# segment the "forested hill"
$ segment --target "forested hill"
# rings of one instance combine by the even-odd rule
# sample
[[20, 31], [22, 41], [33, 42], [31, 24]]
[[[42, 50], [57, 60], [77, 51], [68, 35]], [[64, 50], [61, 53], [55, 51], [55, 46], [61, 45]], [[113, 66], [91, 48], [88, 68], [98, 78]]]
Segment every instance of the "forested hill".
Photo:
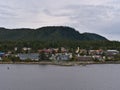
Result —
[[0, 41], [14, 41], [18, 40], [29, 41], [51, 41], [49, 40], [57, 41], [70, 40], [83, 41], [87, 41], [85, 40], [89, 41], [91, 40], [92, 41], [96, 40], [97, 41], [103, 40], [107, 40], [106, 38], [97, 34], [91, 33], [84, 33], [82, 34], [77, 31], [74, 29], [70, 27], [58, 26], [47, 26], [49, 27], [44, 27], [36, 29], [29, 29], [25, 28], [17, 29], [12, 29], [0, 28]]

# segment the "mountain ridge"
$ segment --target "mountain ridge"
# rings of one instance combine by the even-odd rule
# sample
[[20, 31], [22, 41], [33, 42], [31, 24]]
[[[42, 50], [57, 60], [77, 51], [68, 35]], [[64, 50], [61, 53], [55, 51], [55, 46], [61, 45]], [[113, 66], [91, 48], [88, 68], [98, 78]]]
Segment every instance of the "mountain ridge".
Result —
[[47, 27], [43, 27], [35, 29], [25, 28], [13, 29], [9, 29], [1, 27], [0, 28], [0, 41], [15, 41], [19, 40], [30, 41], [49, 41], [51, 40], [56, 41], [69, 40], [84, 41], [91, 41], [98, 40], [96, 41], [104, 40], [106, 40], [104, 41], [109, 40], [104, 37], [100, 35], [93, 33], [81, 33], [76, 30], [73, 28], [65, 26], [45, 26]]

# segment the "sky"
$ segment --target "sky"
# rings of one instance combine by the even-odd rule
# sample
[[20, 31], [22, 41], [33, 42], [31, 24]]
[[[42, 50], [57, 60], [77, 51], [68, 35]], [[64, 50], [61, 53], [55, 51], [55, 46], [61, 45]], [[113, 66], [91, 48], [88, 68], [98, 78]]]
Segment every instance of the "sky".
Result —
[[11, 28], [37, 28], [45, 26], [67, 26], [72, 27], [79, 31], [81, 33], [88, 32], [92, 33], [96, 33], [105, 37], [110, 40], [113, 40], [120, 41], [120, 17], [120, 0], [0, 0], [0, 27]]

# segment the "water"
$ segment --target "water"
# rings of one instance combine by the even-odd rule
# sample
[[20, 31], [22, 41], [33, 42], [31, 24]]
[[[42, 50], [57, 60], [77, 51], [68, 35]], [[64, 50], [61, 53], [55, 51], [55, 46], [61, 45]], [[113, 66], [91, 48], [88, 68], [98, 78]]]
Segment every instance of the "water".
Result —
[[[65, 67], [61, 66], [43, 65], [22, 65], [16, 64], [18, 65], [11, 65], [3, 64], [1, 65], [0, 66], [0, 90], [119, 90], [120, 88], [120, 65], [118, 64], [110, 64], [96, 65], [78, 66]], [[9, 66], [9, 70], [8, 68]]]

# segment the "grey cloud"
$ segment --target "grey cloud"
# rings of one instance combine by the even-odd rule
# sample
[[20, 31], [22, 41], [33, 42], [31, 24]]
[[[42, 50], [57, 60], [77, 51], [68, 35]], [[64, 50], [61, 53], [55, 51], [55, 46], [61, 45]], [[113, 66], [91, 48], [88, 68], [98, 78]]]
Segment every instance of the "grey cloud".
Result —
[[[115, 23], [117, 22], [115, 21], [118, 21], [120, 17], [120, 12], [116, 12], [120, 9], [118, 8], [116, 8], [112, 6], [107, 6], [97, 5], [99, 6], [91, 5], [72, 5], [68, 6], [62, 9], [67, 10], [71, 10], [72, 12], [64, 15], [68, 17], [71, 19], [71, 23], [68, 24], [79, 29], [80, 33], [81, 31], [83, 32], [85, 31], [99, 33], [107, 36], [111, 39], [116, 39], [112, 37], [112, 38], [109, 36], [113, 34], [115, 37], [115, 35], [119, 35], [120, 31], [119, 32], [120, 25], [119, 27], [120, 22]], [[61, 15], [62, 16], [65, 14], [63, 13], [62, 12], [59, 16]]]
[[104, 32], [104, 30], [108, 30], [107, 31], [107, 33], [110, 33], [116, 35], [120, 35], [120, 21], [116, 21], [118, 22], [115, 22], [103, 27], [101, 27], [101, 31], [102, 29], [103, 31], [100, 32]]
[[4, 5], [0, 5], [0, 17], [3, 18], [7, 18], [11, 17], [9, 18], [16, 17], [17, 17], [17, 15], [15, 11], [16, 11], [16, 9], [9, 6]]
[[16, 17], [17, 15], [17, 14], [10, 12], [6, 11], [8, 12], [4, 11], [0, 11], [0, 17], [7, 17], [5, 18], [10, 17]]
[[0, 5], [0, 9], [2, 9], [7, 10], [5, 9], [10, 10], [11, 10], [15, 9], [10, 6], [4, 5]]
[[[119, 34], [117, 33], [120, 33], [119, 29], [120, 19], [120, 1], [116, 0], [101, 0], [97, 2], [95, 1], [97, 0], [92, 0], [89, 5], [89, 0], [66, 0], [58, 0], [60, 1], [52, 0], [21, 0], [23, 1], [17, 0], [2, 0], [4, 1], [0, 1], [0, 21], [1, 19], [0, 25], [5, 26], [16, 28], [19, 27], [35, 27], [41, 25], [43, 23], [45, 23], [45, 25], [50, 24], [52, 22], [53, 25], [60, 21], [61, 20], [60, 26], [61, 25], [67, 25], [75, 28], [81, 32], [93, 32], [102, 34], [108, 36], [106, 35], [110, 36], [112, 32], [114, 35], [114, 36]], [[64, 22], [63, 18], [67, 20]], [[98, 3], [100, 2], [101, 4]], [[47, 21], [46, 19], [47, 17]]]
[[[92, 20], [93, 18], [93, 20], [97, 18], [101, 18], [99, 16], [103, 15], [101, 16], [103, 16], [107, 13], [105, 12], [114, 8], [110, 7], [100, 6], [86, 5], [71, 5], [63, 8], [61, 8], [56, 12], [54, 12], [46, 9], [44, 12], [49, 15], [56, 16], [63, 16], [72, 17], [70, 18], [76, 20], [77, 19], [78, 20], [82, 18], [83, 20], [83, 18], [90, 19]], [[64, 11], [65, 12], [61, 12], [63, 9]], [[71, 11], [72, 12], [67, 12], [67, 11]], [[59, 13], [60, 11], [61, 13]]]

